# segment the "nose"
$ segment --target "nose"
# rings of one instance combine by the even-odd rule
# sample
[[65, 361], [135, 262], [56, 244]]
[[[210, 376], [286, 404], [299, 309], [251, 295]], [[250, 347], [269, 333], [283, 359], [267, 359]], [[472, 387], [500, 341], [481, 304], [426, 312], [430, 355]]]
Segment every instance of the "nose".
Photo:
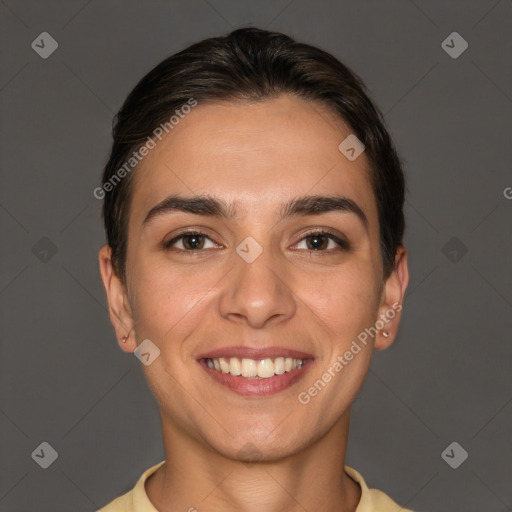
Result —
[[264, 249], [258, 257], [252, 261], [244, 259], [237, 253], [233, 253], [233, 268], [226, 277], [224, 290], [220, 299], [220, 312], [224, 318], [246, 324], [253, 328], [262, 328], [271, 323], [276, 324], [287, 320], [293, 316], [297, 308], [296, 298], [292, 286], [290, 275], [286, 268], [286, 262], [272, 256], [271, 250]]

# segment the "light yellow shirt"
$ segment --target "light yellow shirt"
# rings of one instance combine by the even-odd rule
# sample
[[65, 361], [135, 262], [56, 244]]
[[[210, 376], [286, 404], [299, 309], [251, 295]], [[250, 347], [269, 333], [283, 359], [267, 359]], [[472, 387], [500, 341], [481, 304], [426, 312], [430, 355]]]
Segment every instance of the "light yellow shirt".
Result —
[[[97, 512], [158, 512], [158, 510], [153, 506], [148, 497], [145, 490], [145, 482], [149, 476], [155, 472], [165, 461], [162, 462], [150, 468], [144, 472], [132, 490], [121, 496], [115, 499]], [[412, 511], [401, 507], [385, 494], [379, 490], [373, 489], [369, 489], [361, 475], [355, 470], [345, 465], [345, 470], [348, 475], [360, 485], [362, 492], [361, 499], [357, 507], [356, 512], [412, 512]]]

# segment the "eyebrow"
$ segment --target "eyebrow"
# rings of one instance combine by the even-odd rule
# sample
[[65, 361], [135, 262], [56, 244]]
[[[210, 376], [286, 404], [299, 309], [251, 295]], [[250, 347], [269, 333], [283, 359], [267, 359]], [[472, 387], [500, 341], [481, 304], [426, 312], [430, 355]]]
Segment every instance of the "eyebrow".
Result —
[[[235, 205], [227, 203], [222, 199], [206, 195], [200, 196], [185, 197], [176, 195], [171, 195], [150, 209], [143, 222], [143, 226], [156, 217], [174, 212], [183, 212], [198, 215], [230, 219], [236, 218], [237, 214]], [[294, 198], [283, 204], [279, 212], [279, 220], [297, 216], [319, 215], [335, 211], [339, 211], [354, 214], [363, 224], [368, 232], [368, 220], [364, 212], [355, 201], [344, 196], [336, 195], [323, 196], [317, 195], [311, 195]]]

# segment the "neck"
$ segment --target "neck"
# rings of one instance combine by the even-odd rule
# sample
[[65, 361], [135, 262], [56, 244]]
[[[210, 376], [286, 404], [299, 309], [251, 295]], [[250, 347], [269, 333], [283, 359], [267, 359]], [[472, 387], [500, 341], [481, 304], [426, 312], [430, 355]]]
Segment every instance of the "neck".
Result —
[[348, 435], [349, 417], [347, 413], [329, 432], [302, 451], [276, 461], [260, 461], [251, 464], [227, 458], [178, 429], [162, 416], [163, 435], [166, 463], [146, 481], [146, 491], [150, 500], [159, 512], [194, 511], [203, 512], [216, 510], [254, 512], [264, 510], [270, 512], [316, 510], [328, 512], [354, 512], [360, 499], [362, 489], [343, 471]]

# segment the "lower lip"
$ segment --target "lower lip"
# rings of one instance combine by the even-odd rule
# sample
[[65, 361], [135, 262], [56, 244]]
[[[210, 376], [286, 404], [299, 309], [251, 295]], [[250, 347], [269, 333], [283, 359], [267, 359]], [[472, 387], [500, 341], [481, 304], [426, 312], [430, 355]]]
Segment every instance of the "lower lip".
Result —
[[208, 374], [217, 382], [225, 386], [238, 394], [246, 396], [267, 396], [275, 394], [284, 390], [290, 387], [302, 378], [309, 369], [312, 364], [313, 360], [309, 359], [304, 362], [301, 368], [265, 379], [253, 379], [240, 376], [235, 376], [228, 373], [224, 373], [208, 367], [207, 362], [203, 359], [198, 362]]

